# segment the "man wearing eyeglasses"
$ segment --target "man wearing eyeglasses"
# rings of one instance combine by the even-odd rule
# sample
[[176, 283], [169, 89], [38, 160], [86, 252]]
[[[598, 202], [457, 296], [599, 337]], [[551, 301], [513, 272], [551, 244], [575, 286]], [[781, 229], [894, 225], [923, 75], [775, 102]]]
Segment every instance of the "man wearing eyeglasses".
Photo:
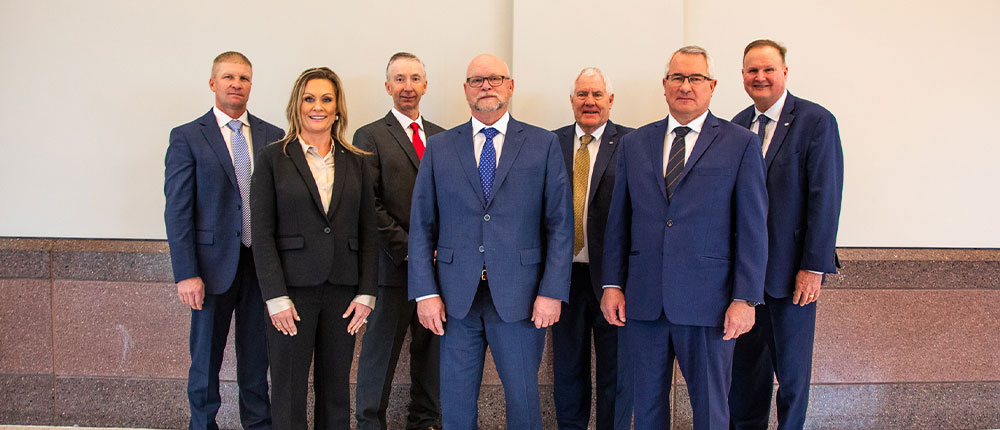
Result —
[[356, 396], [356, 414], [359, 430], [387, 430], [386, 415], [393, 377], [406, 331], [410, 330], [410, 401], [407, 407], [406, 429], [436, 429], [440, 420], [439, 381], [439, 344], [437, 336], [420, 326], [415, 314], [416, 304], [407, 300], [407, 243], [412, 189], [428, 137], [444, 130], [420, 115], [419, 103], [427, 88], [424, 63], [412, 53], [400, 52], [390, 57], [387, 67], [385, 87], [393, 102], [393, 107], [385, 117], [359, 128], [354, 135], [353, 143], [373, 153], [370, 164], [375, 185], [376, 211], [379, 227], [379, 283], [376, 306], [370, 315], [358, 363], [358, 380]]
[[635, 429], [669, 428], [669, 397], [674, 357], [687, 383], [695, 429], [727, 429], [729, 421], [728, 403], [734, 340], [754, 326], [754, 305], [762, 301], [767, 249], [767, 199], [759, 138], [748, 130], [713, 116], [708, 109], [716, 83], [707, 51], [697, 46], [687, 46], [673, 53], [662, 81], [669, 110], [668, 117], [640, 128], [622, 138], [615, 184], [606, 230], [603, 311], [624, 322], [628, 354], [635, 363], [634, 388]]
[[843, 185], [843, 156], [837, 122], [831, 113], [819, 105], [791, 95], [785, 88], [788, 69], [785, 63], [785, 47], [771, 40], [756, 40], [747, 45], [744, 52], [742, 75], [745, 89], [754, 103], [735, 117], [733, 122], [758, 134], [763, 142], [769, 203], [768, 220], [769, 244], [764, 303], [756, 308], [757, 325], [737, 341], [733, 369], [733, 380], [729, 401], [733, 427], [739, 429], [767, 429], [773, 384], [776, 376], [779, 384], [776, 402], [779, 429], [802, 429], [805, 423], [811, 376], [812, 356], [817, 304], [824, 273], [836, 273], [837, 261], [835, 249]]
[[619, 322], [605, 319], [600, 309], [601, 289], [601, 269], [604, 229], [613, 188], [619, 138], [634, 130], [614, 123], [608, 119], [614, 100], [612, 85], [600, 69], [588, 66], [579, 73], [571, 89], [570, 100], [576, 123], [554, 130], [559, 138], [573, 190], [574, 242], [570, 301], [563, 304], [560, 320], [552, 329], [553, 342], [554, 400], [559, 429], [587, 429], [591, 414], [591, 336], [593, 336], [596, 359], [596, 426], [598, 430], [631, 428], [631, 383], [626, 360], [619, 360]]
[[477, 405], [486, 351], [489, 347], [505, 392], [507, 429], [542, 429], [537, 376], [544, 346], [545, 328], [559, 321], [561, 304], [569, 299], [571, 253], [573, 246], [573, 216], [570, 187], [558, 140], [552, 133], [512, 119], [507, 109], [515, 84], [505, 63], [493, 55], [479, 55], [469, 64], [464, 90], [473, 118], [467, 123], [431, 137], [414, 186], [409, 237], [409, 297], [417, 301], [417, 314], [422, 325], [441, 337], [441, 400], [443, 429], [477, 429]]

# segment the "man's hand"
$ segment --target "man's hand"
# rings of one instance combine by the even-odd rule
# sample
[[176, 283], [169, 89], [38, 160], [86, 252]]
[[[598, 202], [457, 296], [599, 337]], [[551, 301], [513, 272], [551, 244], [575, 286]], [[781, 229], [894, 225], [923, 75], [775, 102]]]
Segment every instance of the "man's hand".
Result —
[[543, 328], [548, 327], [558, 322], [561, 311], [561, 301], [557, 299], [541, 296], [537, 296], [533, 307], [533, 311], [531, 319], [535, 324], [535, 328]]
[[729, 340], [734, 339], [747, 332], [753, 327], [755, 320], [755, 309], [743, 300], [734, 300], [729, 307], [725, 315], [724, 330], [724, 336], [723, 340]]
[[600, 306], [603, 314], [609, 324], [620, 327], [625, 325], [625, 298], [623, 293], [620, 288], [612, 288], [604, 288]]
[[431, 297], [417, 302], [417, 312], [418, 318], [422, 326], [426, 328], [436, 335], [440, 336], [444, 334], [444, 323], [446, 319], [445, 305], [440, 297]]
[[181, 302], [189, 306], [195, 310], [201, 310], [204, 302], [205, 292], [204, 283], [200, 277], [193, 277], [191, 278], [185, 279], [177, 283], [178, 292], [178, 296]]
[[272, 323], [278, 331], [286, 335], [296, 336], [297, 332], [297, 327], [294, 321], [301, 321], [301, 320], [293, 304], [290, 308], [272, 315], [271, 316]]
[[814, 273], [807, 270], [800, 270], [797, 275], [795, 289], [793, 295], [793, 304], [804, 306], [816, 301], [819, 297], [823, 275], [818, 273]]
[[366, 322], [367, 324], [367, 317], [373, 309], [358, 302], [352, 301], [342, 317], [345, 319], [353, 313], [354, 315], [347, 328], [347, 332], [352, 335], [355, 335]]

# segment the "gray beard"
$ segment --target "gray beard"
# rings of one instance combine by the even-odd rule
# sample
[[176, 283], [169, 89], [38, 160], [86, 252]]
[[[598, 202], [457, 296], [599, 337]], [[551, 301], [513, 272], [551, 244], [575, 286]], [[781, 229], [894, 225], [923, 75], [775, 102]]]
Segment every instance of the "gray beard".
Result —
[[481, 112], [493, 112], [501, 110], [507, 104], [499, 101], [495, 107], [479, 107], [478, 103], [474, 103], [470, 106], [473, 110]]

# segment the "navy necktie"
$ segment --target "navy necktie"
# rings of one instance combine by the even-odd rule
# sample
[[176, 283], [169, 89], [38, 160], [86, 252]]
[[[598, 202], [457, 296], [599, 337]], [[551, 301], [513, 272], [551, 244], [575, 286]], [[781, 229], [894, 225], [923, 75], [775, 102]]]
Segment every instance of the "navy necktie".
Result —
[[766, 127], [770, 119], [765, 115], [761, 114], [758, 118], [758, 128], [757, 133], [761, 140], [763, 147], [764, 143], [765, 135], [766, 131]]
[[677, 185], [677, 180], [683, 171], [685, 162], [685, 136], [692, 130], [688, 127], [682, 126], [674, 128], [675, 137], [671, 145], [670, 151], [668, 156], [667, 171], [665, 175], [666, 187], [668, 200], [671, 198]]
[[499, 133], [495, 128], [487, 127], [481, 130], [486, 138], [480, 157], [479, 166], [485, 201], [489, 202], [493, 194], [492, 191], [496, 168], [497, 159], [496, 152], [493, 140]]
[[232, 136], [231, 141], [232, 145], [234, 169], [241, 197], [242, 227], [241, 242], [248, 248], [251, 244], [250, 214], [249, 199], [249, 191], [251, 176], [251, 166], [249, 150], [249, 146], [245, 138], [242, 134], [242, 122], [238, 120], [232, 120], [227, 125], [232, 131]]

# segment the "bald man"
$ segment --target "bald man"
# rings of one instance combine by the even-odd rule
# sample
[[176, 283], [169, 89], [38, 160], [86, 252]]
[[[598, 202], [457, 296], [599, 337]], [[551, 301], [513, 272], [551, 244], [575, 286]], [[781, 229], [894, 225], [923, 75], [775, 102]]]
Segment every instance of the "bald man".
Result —
[[506, 395], [507, 429], [542, 429], [537, 376], [544, 346], [545, 328], [558, 321], [562, 302], [568, 302], [574, 231], [570, 186], [558, 139], [553, 133], [512, 119], [507, 109], [515, 84], [505, 63], [493, 55], [479, 55], [468, 66], [464, 88], [473, 118], [460, 126], [430, 137], [413, 191], [409, 237], [409, 298], [417, 300], [417, 314], [422, 325], [441, 337], [441, 391], [442, 423], [445, 429], [477, 429], [477, 406], [486, 349], [489, 345]]

